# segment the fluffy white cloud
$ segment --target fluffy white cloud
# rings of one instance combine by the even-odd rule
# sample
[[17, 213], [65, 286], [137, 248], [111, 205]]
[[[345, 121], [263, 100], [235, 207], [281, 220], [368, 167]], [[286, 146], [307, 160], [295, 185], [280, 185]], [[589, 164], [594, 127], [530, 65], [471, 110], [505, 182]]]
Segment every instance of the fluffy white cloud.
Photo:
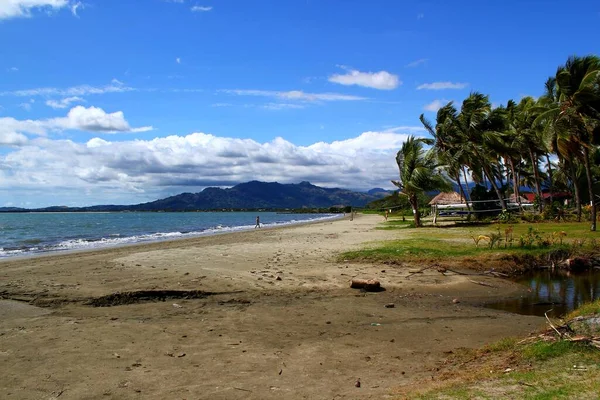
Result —
[[434, 112], [436, 112], [442, 107], [448, 103], [448, 100], [446, 100], [442, 99], [442, 100], [437, 99], [424, 106], [424, 110]]
[[448, 82], [450, 81], [446, 82], [436, 82], [423, 84], [418, 86], [417, 89], [420, 90], [424, 89], [429, 90], [434, 90], [455, 89], [463, 89], [467, 87], [469, 83], [462, 83], [456, 82], [458, 83]]
[[372, 72], [363, 72], [356, 70], [348, 70], [346, 74], [335, 74], [329, 77], [330, 82], [346, 85], [354, 85], [383, 90], [391, 90], [397, 88], [402, 82], [397, 78], [399, 77], [386, 71]]
[[[398, 175], [394, 156], [409, 134], [389, 132], [366, 132], [358, 136], [343, 141], [320, 142], [307, 146], [298, 146], [282, 138], [263, 143], [248, 139], [220, 137], [204, 133], [193, 133], [186, 136], [169, 136], [150, 140], [110, 141], [94, 137], [86, 143], [76, 143], [69, 140], [53, 140], [43, 137], [30, 139], [26, 145], [0, 157], [0, 185], [11, 189], [12, 197], [0, 194], [0, 205], [9, 201], [19, 203], [18, 193], [32, 193], [42, 185], [45, 193], [58, 193], [77, 202], [67, 204], [133, 203], [151, 200], [186, 191], [198, 191], [208, 186], [230, 186], [250, 180], [275, 181], [283, 183], [295, 183], [305, 180], [322, 186], [367, 189], [375, 187], [391, 187], [390, 180]], [[7, 141], [19, 141], [17, 137], [0, 137]], [[87, 198], [80, 193], [90, 193]]]
[[57, 10], [69, 6], [69, 0], [0, 0], [0, 20], [21, 17], [30, 17], [33, 9], [42, 10], [46, 9]]
[[149, 126], [136, 128], [132, 128], [125, 119], [122, 111], [111, 113], [106, 113], [103, 109], [95, 107], [86, 108], [82, 106], [76, 106], [69, 111], [66, 117], [61, 117], [42, 120], [19, 120], [9, 117], [0, 118], [0, 134], [16, 133], [23, 134], [45, 135], [50, 131], [77, 130], [106, 133], [127, 132], [142, 132], [154, 129]]
[[75, 96], [71, 97], [69, 97], [58, 100], [48, 100], [46, 101], [46, 105], [55, 109], [63, 109], [69, 107], [72, 103], [81, 102], [85, 102], [85, 100], [79, 97]]
[[119, 84], [115, 84], [114, 81], [111, 85], [101, 86], [82, 85], [66, 88], [60, 88], [50, 87], [0, 92], [0, 96], [16, 96], [20, 97], [27, 96], [79, 96], [100, 94], [109, 93], [116, 93], [136, 91], [137, 89]]
[[221, 92], [237, 95], [246, 96], [256, 96], [271, 97], [286, 100], [307, 102], [328, 101], [350, 101], [365, 100], [365, 97], [354, 96], [335, 93], [306, 93], [302, 91], [277, 91], [255, 90], [221, 90]]
[[191, 7], [191, 11], [194, 12], [207, 12], [212, 10], [214, 8], [211, 6], [197, 6], [199, 5]]

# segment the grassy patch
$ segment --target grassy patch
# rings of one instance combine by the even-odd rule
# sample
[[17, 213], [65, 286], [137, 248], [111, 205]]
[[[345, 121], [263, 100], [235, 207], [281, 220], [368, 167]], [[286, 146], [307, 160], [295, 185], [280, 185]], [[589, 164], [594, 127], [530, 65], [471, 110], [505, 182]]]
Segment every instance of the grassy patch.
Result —
[[[464, 349], [456, 352], [453, 357], [443, 362], [443, 366], [435, 380], [426, 380], [400, 390], [400, 398], [421, 399], [525, 399], [529, 400], [572, 399], [597, 399], [600, 392], [600, 351], [593, 346], [565, 341], [548, 342], [540, 340], [536, 342], [523, 344], [516, 338], [506, 338], [478, 350]], [[596, 314], [600, 301], [581, 306], [576, 315]]]
[[497, 261], [500, 265], [494, 267], [501, 267], [501, 261], [512, 261], [514, 266], [520, 264], [529, 265], [557, 261], [567, 258], [571, 255], [600, 250], [600, 234], [590, 234], [588, 223], [491, 224], [463, 225], [447, 225], [435, 227], [412, 228], [412, 222], [394, 218], [382, 223], [377, 229], [390, 230], [401, 230], [402, 239], [378, 243], [357, 251], [346, 252], [340, 255], [339, 260], [370, 261], [378, 262], [389, 261], [394, 262], [419, 260], [428, 262], [447, 261], [451, 258], [454, 263], [465, 262], [465, 266], [480, 265], [484, 262]]
[[584, 304], [566, 316], [565, 320], [569, 320], [579, 316], [586, 315], [600, 314], [600, 299], [589, 303]]
[[581, 353], [589, 349], [588, 347], [579, 343], [565, 341], [549, 342], [540, 341], [526, 346], [522, 350], [522, 355], [524, 359], [541, 360], [545, 360], [562, 356], [572, 353]]

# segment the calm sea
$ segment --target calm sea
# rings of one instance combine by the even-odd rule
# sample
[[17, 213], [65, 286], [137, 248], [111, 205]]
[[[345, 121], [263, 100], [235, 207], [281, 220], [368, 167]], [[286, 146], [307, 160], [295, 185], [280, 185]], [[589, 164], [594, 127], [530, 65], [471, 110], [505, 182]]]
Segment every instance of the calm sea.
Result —
[[281, 226], [316, 220], [336, 218], [340, 215], [318, 214], [280, 214], [272, 212], [199, 212], [177, 213], [142, 213], [132, 212], [128, 213], [0, 213], [0, 258], [50, 252], [107, 247], [133, 243], [157, 241], [254, 229], [256, 216], [260, 216], [261, 225], [265, 227]]

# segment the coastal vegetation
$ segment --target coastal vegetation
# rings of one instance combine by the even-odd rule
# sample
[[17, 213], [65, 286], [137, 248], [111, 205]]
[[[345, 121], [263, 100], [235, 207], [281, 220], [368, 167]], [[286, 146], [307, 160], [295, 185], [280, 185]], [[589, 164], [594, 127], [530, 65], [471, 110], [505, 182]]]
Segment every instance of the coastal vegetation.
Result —
[[[430, 180], [439, 176], [440, 171], [455, 183], [467, 203], [473, 200], [470, 191], [464, 189], [469, 174], [474, 183], [480, 185], [479, 191], [488, 191], [503, 211], [507, 209], [507, 198], [520, 205], [522, 187], [529, 188], [535, 195], [535, 207], [548, 218], [560, 217], [564, 213], [563, 204], [554, 202], [553, 193], [573, 193], [573, 213], [577, 221], [585, 219], [591, 222], [590, 229], [595, 232], [597, 215], [595, 200], [600, 189], [600, 153], [598, 149], [600, 142], [600, 59], [596, 54], [582, 57], [570, 56], [544, 84], [544, 93], [538, 98], [524, 97], [518, 101], [510, 100], [504, 105], [493, 106], [488, 95], [473, 91], [458, 107], [451, 101], [437, 111], [435, 122], [431, 122], [421, 115], [419, 119], [433, 138], [432, 142], [410, 138], [397, 155], [400, 179], [396, 182], [412, 207], [415, 217], [415, 227], [420, 225], [418, 207], [415, 213], [415, 195], [421, 195], [433, 189], [445, 190], [447, 184], [440, 179]], [[432, 146], [426, 155], [414, 148], [429, 142]]]
[[563, 325], [558, 325], [561, 321], [554, 321], [558, 326], [555, 331], [551, 326], [545, 331], [533, 333], [529, 338], [506, 338], [479, 349], [460, 349], [451, 353], [440, 364], [435, 382], [421, 382], [402, 389], [403, 396], [410, 392], [410, 398], [425, 400], [442, 398], [463, 399], [481, 398], [572, 399], [596, 398], [600, 392], [598, 342], [598, 335], [574, 331], [567, 334], [560, 333], [579, 318], [594, 318], [600, 311], [600, 300], [585, 304], [564, 318]]

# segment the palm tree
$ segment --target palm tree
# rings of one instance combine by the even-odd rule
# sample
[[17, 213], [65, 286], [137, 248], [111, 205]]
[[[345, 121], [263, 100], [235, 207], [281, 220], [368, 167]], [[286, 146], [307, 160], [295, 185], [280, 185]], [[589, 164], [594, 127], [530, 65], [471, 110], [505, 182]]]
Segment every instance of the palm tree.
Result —
[[[450, 102], [438, 110], [436, 117], [436, 123], [435, 127], [425, 118], [424, 113], [420, 115], [419, 119], [429, 134], [434, 138], [433, 149], [438, 161], [443, 167], [451, 179], [455, 180], [461, 195], [465, 202], [470, 216], [470, 209], [468, 193], [464, 189], [461, 182], [461, 173], [465, 175], [463, 168], [466, 160], [465, 154], [457, 141], [458, 136], [455, 127], [455, 123], [457, 111], [452, 102]], [[465, 185], [467, 182], [465, 177]]]
[[492, 142], [496, 141], [504, 128], [505, 120], [502, 110], [496, 109], [492, 111], [488, 96], [475, 92], [463, 101], [461, 110], [456, 119], [456, 130], [461, 136], [461, 147], [464, 152], [469, 155], [467, 163], [475, 178], [481, 178], [485, 177], [495, 191], [503, 210], [507, 209], [505, 200], [497, 183], [499, 172], [498, 158], [497, 153], [489, 146]]
[[600, 58], [596, 56], [589, 56], [581, 57], [573, 56], [568, 59], [566, 63], [558, 68], [555, 79], [558, 101], [544, 113], [539, 116], [551, 120], [558, 135], [562, 137], [565, 143], [578, 146], [579, 151], [573, 154], [578, 154], [584, 165], [591, 208], [591, 230], [596, 231], [596, 208], [594, 197], [591, 166], [590, 161], [590, 149], [592, 145], [593, 131], [600, 117]]
[[450, 182], [440, 173], [434, 151], [426, 151], [422, 148], [424, 144], [430, 145], [434, 143], [431, 139], [409, 137], [398, 152], [396, 158], [399, 170], [399, 180], [391, 182], [400, 189], [400, 194], [407, 196], [409, 202], [413, 211], [415, 228], [421, 226], [420, 213], [417, 195], [427, 191], [438, 190], [450, 190], [451, 186]]

